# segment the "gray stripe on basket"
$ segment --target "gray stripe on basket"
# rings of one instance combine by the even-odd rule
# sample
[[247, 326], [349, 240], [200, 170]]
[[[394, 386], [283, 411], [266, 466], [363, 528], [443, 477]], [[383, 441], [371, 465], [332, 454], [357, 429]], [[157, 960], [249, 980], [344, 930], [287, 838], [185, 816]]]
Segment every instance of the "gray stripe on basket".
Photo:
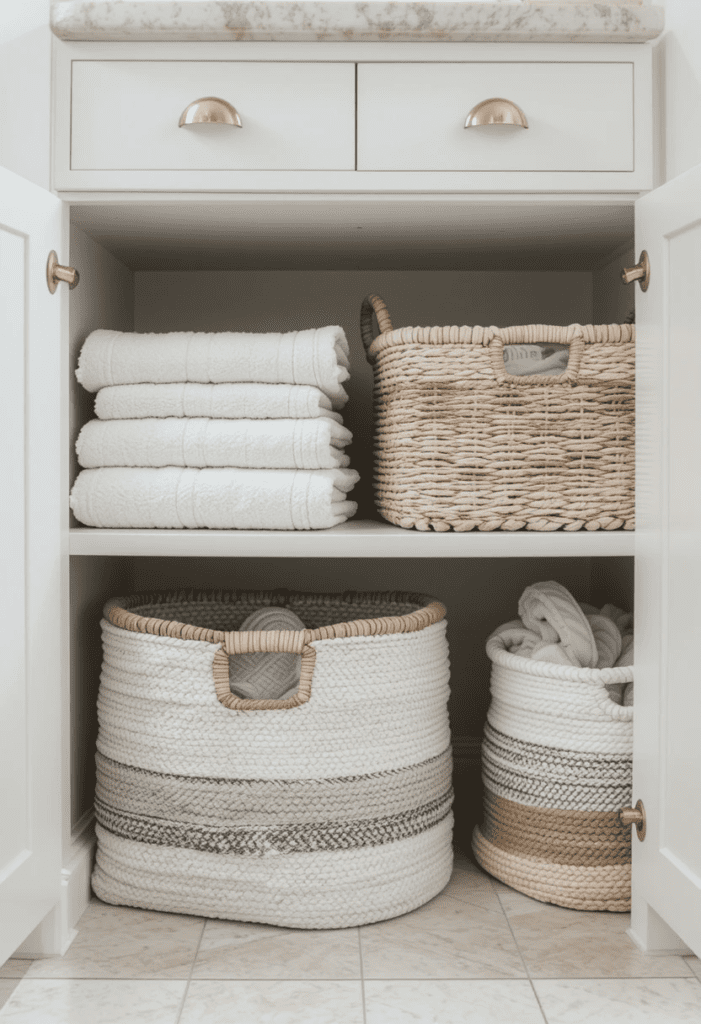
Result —
[[177, 847], [206, 852], [255, 856], [274, 854], [343, 850], [381, 845], [418, 835], [434, 827], [450, 814], [453, 795], [450, 788], [440, 798], [408, 812], [381, 818], [339, 822], [318, 821], [306, 824], [285, 824], [274, 827], [254, 828], [194, 825], [143, 816], [114, 812], [96, 800], [96, 818], [101, 826], [116, 835], [152, 845]]
[[588, 753], [541, 746], [507, 736], [486, 724], [482, 751], [483, 780], [486, 786], [500, 796], [518, 803], [555, 808], [567, 808], [591, 811], [615, 811], [631, 801], [632, 761], [630, 755]]
[[452, 758], [450, 747], [442, 753], [421, 763], [394, 770], [365, 775], [322, 779], [271, 780], [204, 778], [163, 774], [119, 763], [98, 753], [96, 797], [102, 806], [116, 812], [176, 821], [187, 825], [265, 827], [283, 822], [288, 825], [318, 822], [344, 822], [401, 815], [440, 798], [451, 786]]

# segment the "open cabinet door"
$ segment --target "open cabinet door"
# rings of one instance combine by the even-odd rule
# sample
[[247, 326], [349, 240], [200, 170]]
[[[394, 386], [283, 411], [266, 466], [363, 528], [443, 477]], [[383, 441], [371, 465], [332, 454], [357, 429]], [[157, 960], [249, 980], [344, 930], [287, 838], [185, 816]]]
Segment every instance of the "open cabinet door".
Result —
[[61, 568], [61, 331], [64, 284], [54, 295], [48, 291], [46, 272], [47, 257], [52, 248], [62, 254], [62, 204], [55, 196], [0, 167], [0, 543], [0, 964], [9, 956], [57, 903], [61, 879]]
[[636, 242], [650, 254], [651, 277], [648, 292], [637, 294], [637, 407], [636, 620], [634, 762], [634, 798], [644, 801], [648, 831], [642, 843], [633, 835], [633, 899], [632, 934], [642, 948], [652, 951], [678, 947], [676, 936], [701, 956], [701, 165], [643, 197], [636, 205]]

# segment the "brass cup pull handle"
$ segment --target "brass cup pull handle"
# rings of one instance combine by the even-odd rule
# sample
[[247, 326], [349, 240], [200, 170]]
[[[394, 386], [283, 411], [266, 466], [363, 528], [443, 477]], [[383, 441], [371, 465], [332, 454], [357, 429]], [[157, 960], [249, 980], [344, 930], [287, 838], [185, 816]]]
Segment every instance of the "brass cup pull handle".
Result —
[[70, 289], [75, 288], [79, 282], [79, 273], [75, 268], [59, 264], [57, 254], [53, 249], [49, 254], [46, 269], [47, 284], [49, 291], [53, 294], [56, 290], [60, 281], [67, 283]]
[[196, 124], [222, 124], [234, 127], [242, 127], [241, 119], [236, 109], [227, 101], [217, 97], [204, 97], [190, 103], [181, 114], [178, 124], [179, 127]]
[[621, 273], [621, 279], [626, 284], [630, 284], [637, 280], [643, 292], [647, 291], [650, 280], [650, 263], [647, 251], [643, 250], [641, 253], [639, 263], [631, 268], [624, 268]]
[[624, 826], [635, 825], [638, 838], [641, 842], [645, 839], [646, 831], [646, 817], [644, 805], [641, 800], [637, 800], [635, 808], [630, 807], [624, 808], [619, 812], [619, 819]]
[[509, 100], [502, 98], [490, 98], [479, 103], [470, 110], [467, 116], [464, 127], [469, 128], [490, 125], [510, 125], [526, 129], [529, 127], [527, 118], [523, 110], [516, 104]]

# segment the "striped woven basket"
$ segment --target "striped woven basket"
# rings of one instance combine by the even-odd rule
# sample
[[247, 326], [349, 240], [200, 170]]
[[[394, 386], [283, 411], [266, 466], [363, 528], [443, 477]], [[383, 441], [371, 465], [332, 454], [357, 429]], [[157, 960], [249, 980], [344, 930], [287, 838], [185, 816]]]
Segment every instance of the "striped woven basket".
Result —
[[626, 911], [630, 909], [631, 861], [630, 828], [619, 821], [619, 811], [632, 800], [632, 707], [613, 702], [605, 685], [633, 681], [633, 667], [601, 669], [576, 668], [535, 661], [509, 653], [498, 633], [488, 639], [487, 652], [492, 662], [491, 699], [483, 741], [484, 823], [473, 832], [473, 851], [482, 868], [508, 885], [541, 901], [584, 910]]
[[[99, 721], [96, 804], [98, 848], [92, 887], [106, 903], [303, 928], [338, 928], [372, 922], [405, 913], [431, 899], [448, 883], [452, 867], [451, 754], [447, 708], [449, 669], [443, 605], [412, 594], [357, 594], [192, 593], [135, 596], [108, 601], [102, 625], [104, 658], [98, 705]], [[260, 651], [283, 651], [302, 655], [299, 691], [284, 701], [237, 698], [229, 689], [229, 658]], [[266, 606], [287, 606], [307, 625], [303, 631], [236, 631], [251, 612]]]
[[[565, 531], [634, 529], [634, 371], [635, 329], [632, 325], [485, 327], [452, 326], [410, 327], [394, 330], [383, 299], [373, 294], [364, 300], [361, 311], [361, 334], [375, 372], [375, 487], [377, 508], [384, 518], [400, 527], [442, 531], [500, 530]], [[567, 370], [558, 376], [508, 374], [504, 365], [503, 346], [537, 342], [565, 344], [570, 348]], [[378, 317], [379, 336], [373, 331], [373, 313]]]

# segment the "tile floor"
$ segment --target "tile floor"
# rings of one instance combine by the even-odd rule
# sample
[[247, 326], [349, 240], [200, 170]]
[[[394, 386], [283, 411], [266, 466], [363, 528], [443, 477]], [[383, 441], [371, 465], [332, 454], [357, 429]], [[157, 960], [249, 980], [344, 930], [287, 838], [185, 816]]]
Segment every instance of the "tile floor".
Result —
[[638, 952], [626, 935], [627, 915], [576, 912], [541, 904], [489, 878], [460, 853], [447, 889], [425, 906], [401, 918], [364, 927], [324, 932], [309, 932], [112, 907], [94, 899], [79, 924], [79, 934], [64, 957], [32, 961], [10, 960], [0, 968], [0, 1024], [353, 1024], [663, 1024], [701, 1020], [701, 963], [694, 957], [648, 957]]

